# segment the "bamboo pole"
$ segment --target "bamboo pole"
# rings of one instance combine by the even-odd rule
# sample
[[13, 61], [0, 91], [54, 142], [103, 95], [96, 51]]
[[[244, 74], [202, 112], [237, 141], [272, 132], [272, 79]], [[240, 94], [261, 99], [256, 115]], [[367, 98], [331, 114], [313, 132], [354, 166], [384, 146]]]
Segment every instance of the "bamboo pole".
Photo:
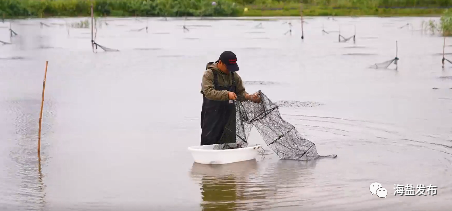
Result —
[[91, 37], [92, 49], [94, 53], [94, 46], [93, 31], [94, 26], [93, 23], [93, 4], [91, 1]]
[[301, 3], [300, 10], [301, 24], [301, 30], [302, 32], [301, 39], [304, 39], [304, 35], [303, 24], [303, 14], [302, 13], [303, 9], [303, 5]]
[[396, 40], [396, 57], [398, 57], [398, 42]]
[[46, 61], [45, 75], [44, 77], [43, 84], [42, 99], [41, 104], [41, 108], [39, 121], [39, 125], [38, 142], [38, 156], [40, 156], [41, 137], [41, 130], [42, 116], [43, 110], [44, 98], [45, 88], [46, 78], [48, 63], [48, 61]]
[[445, 45], [446, 37], [444, 36], [443, 51], [442, 67], [443, 68], [444, 68], [445, 54]]

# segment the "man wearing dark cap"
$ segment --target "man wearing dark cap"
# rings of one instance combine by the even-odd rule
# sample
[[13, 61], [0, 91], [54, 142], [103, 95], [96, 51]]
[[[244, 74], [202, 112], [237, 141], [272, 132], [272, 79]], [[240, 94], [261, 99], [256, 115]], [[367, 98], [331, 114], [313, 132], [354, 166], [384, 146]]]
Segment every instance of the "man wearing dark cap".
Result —
[[242, 101], [248, 100], [256, 103], [260, 102], [260, 97], [256, 94], [250, 95], [246, 92], [241, 77], [236, 73], [239, 69], [236, 55], [230, 51], [224, 51], [216, 62], [209, 62], [206, 67], [206, 70], [202, 79], [202, 86], [203, 102], [201, 116], [201, 126], [202, 130], [201, 139], [201, 145], [223, 144], [236, 143], [236, 119], [235, 100]]

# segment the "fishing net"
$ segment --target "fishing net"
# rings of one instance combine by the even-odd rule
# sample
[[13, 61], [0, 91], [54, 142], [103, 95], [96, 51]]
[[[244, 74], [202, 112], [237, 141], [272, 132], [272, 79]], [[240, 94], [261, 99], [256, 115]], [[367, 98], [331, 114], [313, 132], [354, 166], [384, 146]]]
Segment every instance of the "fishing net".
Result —
[[132, 30], [130, 31], [138, 32], [143, 31], [145, 28], [147, 33], [148, 31], [148, 27], [145, 27], [143, 28]]
[[381, 63], [377, 63], [371, 66], [372, 68], [379, 69], [384, 69], [388, 68], [393, 62], [396, 66], [397, 65], [397, 61], [399, 60], [396, 56], [395, 58]]
[[117, 52], [120, 50], [114, 49], [113, 49], [100, 45], [97, 43], [93, 41], [92, 42], [95, 46], [95, 47], [97, 51], [97, 47], [98, 47], [105, 51], [106, 52]]
[[442, 60], [442, 64], [444, 68], [445, 61], [450, 62], [448, 63], [452, 64], [452, 61], [449, 60], [443, 57]]
[[352, 36], [348, 38], [343, 37], [345, 36], [339, 35], [339, 42], [347, 42], [353, 38], [354, 43], [355, 41], [355, 35]]
[[14, 37], [18, 35], [14, 30], [10, 29], [9, 28], [10, 32], [10, 36], [13, 37]]
[[401, 29], [402, 29], [411, 25], [408, 23], [400, 27], [398, 28]]
[[[298, 132], [294, 126], [282, 119], [278, 109], [278, 106], [269, 99], [266, 95], [259, 91], [258, 93], [261, 98], [261, 102], [257, 103], [246, 101], [240, 102], [236, 100], [236, 123], [235, 127], [236, 135], [236, 143], [230, 144], [224, 144], [216, 145], [214, 149], [226, 149], [246, 147], [248, 144], [247, 140], [251, 131], [252, 127], [255, 127], [265, 142], [281, 159], [300, 160], [311, 160], [319, 157], [316, 147], [314, 143], [302, 137]], [[233, 128], [230, 126], [229, 130]]]
[[5, 42], [0, 40], [0, 44], [1, 42], [3, 45], [7, 45], [12, 43]]
[[40, 22], [41, 29], [42, 28], [44, 27], [42, 26], [50, 27], [52, 27], [42, 22]]

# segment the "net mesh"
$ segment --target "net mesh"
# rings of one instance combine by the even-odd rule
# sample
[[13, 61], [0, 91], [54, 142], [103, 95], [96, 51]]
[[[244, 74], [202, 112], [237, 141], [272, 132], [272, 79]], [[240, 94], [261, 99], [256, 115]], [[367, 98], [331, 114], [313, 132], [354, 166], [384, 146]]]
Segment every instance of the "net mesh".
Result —
[[396, 56], [396, 58], [380, 63], [376, 63], [370, 67], [377, 69], [385, 69], [389, 67], [393, 62], [397, 65], [397, 61], [399, 60]]
[[261, 102], [257, 103], [246, 101], [240, 102], [236, 100], [236, 143], [232, 144], [222, 144], [215, 146], [215, 149], [225, 149], [245, 147], [249, 144], [247, 141], [252, 128], [255, 127], [267, 145], [278, 155], [280, 159], [299, 160], [311, 160], [319, 157], [316, 147], [314, 143], [302, 137], [298, 132], [294, 126], [282, 119], [278, 109], [278, 106], [269, 99], [266, 95], [259, 91], [258, 93], [261, 98]]

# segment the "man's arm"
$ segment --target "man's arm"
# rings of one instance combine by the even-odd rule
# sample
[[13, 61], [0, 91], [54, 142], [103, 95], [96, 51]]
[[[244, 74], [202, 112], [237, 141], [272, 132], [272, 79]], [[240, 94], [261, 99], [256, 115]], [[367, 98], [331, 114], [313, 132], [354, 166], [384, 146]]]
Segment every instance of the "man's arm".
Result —
[[241, 78], [238, 74], [234, 74], [237, 76], [237, 84], [236, 88], [237, 98], [238, 101], [244, 101], [249, 100], [249, 96], [244, 87], [243, 82]]
[[202, 80], [202, 91], [207, 99], [211, 100], [222, 101], [226, 101], [229, 99], [227, 90], [215, 90], [214, 83], [214, 77], [212, 71], [213, 70], [206, 70], [204, 74]]

